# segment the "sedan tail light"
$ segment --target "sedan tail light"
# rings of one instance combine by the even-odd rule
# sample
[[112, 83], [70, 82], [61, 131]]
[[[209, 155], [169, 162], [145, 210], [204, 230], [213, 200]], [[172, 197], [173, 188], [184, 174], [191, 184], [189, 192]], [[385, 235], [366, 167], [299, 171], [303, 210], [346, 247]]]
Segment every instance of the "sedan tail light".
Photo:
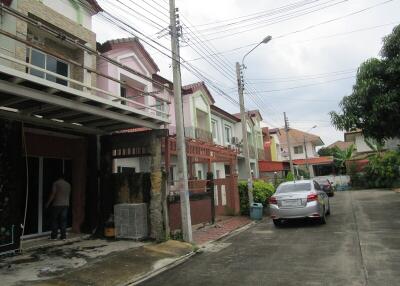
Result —
[[318, 200], [318, 195], [314, 193], [313, 194], [309, 194], [307, 197], [307, 202], [316, 201]]
[[277, 198], [275, 197], [270, 197], [269, 200], [270, 205], [271, 204], [275, 204], [276, 206], [277, 202]]

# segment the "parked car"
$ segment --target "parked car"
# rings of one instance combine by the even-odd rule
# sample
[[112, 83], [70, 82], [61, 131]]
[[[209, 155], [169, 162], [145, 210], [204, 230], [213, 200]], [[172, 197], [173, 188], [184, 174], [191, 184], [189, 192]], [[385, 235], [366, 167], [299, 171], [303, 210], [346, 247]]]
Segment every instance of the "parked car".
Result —
[[329, 197], [333, 197], [334, 195], [334, 187], [333, 182], [326, 178], [315, 178], [314, 180], [319, 184], [324, 192], [328, 194]]
[[298, 180], [300, 181], [286, 182], [279, 185], [274, 195], [270, 197], [269, 202], [270, 214], [275, 226], [280, 226], [283, 221], [296, 218], [311, 218], [319, 220], [321, 224], [326, 224], [326, 215], [330, 215], [331, 212], [328, 195], [324, 192], [316, 181], [312, 180]]

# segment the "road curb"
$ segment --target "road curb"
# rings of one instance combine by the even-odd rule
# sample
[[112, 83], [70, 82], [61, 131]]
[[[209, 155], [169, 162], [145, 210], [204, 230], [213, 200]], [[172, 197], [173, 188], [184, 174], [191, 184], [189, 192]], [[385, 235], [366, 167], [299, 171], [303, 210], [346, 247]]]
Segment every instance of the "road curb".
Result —
[[127, 282], [122, 285], [127, 286], [134, 286], [144, 282], [164, 272], [177, 266], [181, 264], [199, 252], [199, 250], [196, 250], [184, 255], [177, 258], [173, 261], [162, 267], [158, 269], [153, 270], [136, 278], [131, 281]]
[[240, 233], [246, 230], [252, 226], [258, 223], [258, 221], [251, 221], [251, 222], [238, 228], [226, 233], [222, 235], [216, 239], [209, 241], [203, 244], [199, 245], [201, 251], [201, 248], [205, 248], [208, 245], [226, 238], [231, 237]]
[[124, 286], [134, 286], [144, 282], [162, 273], [179, 265], [183, 263], [193, 256], [201, 252], [201, 248], [205, 247], [205, 246], [226, 238], [231, 237], [240, 233], [246, 230], [259, 222], [253, 221], [249, 223], [223, 235], [216, 239], [208, 242], [199, 246], [199, 249], [191, 252], [180, 257], [179, 257], [170, 263], [158, 269], [156, 269], [138, 277], [131, 281], [124, 283]]

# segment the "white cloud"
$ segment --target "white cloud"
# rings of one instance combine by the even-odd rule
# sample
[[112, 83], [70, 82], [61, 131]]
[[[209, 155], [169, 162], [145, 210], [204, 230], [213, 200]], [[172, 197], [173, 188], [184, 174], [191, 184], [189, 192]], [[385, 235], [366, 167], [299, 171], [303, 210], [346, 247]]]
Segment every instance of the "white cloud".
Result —
[[[397, 21], [399, 22], [400, 1], [393, 1], [389, 3], [350, 17], [323, 25], [317, 24], [382, 2], [384, 0], [350, 0], [338, 5], [285, 22], [210, 42], [216, 51], [225, 51], [260, 41], [266, 35], [272, 35], [275, 39], [265, 46], [261, 46], [250, 55], [246, 61], [248, 67], [245, 74], [246, 78], [296, 77], [354, 68], [368, 58], [378, 56], [382, 41], [382, 37], [391, 32], [394, 25], [321, 39], [313, 40], [317, 38]], [[323, 141], [327, 144], [343, 139], [343, 134], [330, 126], [328, 112], [332, 110], [337, 110], [340, 99], [350, 93], [354, 80], [350, 79], [302, 88], [277, 92], [259, 94], [263, 107], [262, 114], [267, 121], [279, 126], [283, 125], [282, 113], [286, 110], [293, 127], [306, 130], [316, 124], [320, 127], [312, 131], [322, 137]], [[201, 1], [185, 0], [176, 0], [184, 23], [189, 20], [191, 24], [196, 25], [233, 18], [279, 7], [296, 1], [250, 0], [244, 1], [236, 0], [205, 0]], [[192, 63], [220, 84], [221, 88], [232, 96], [237, 97], [235, 88], [236, 84], [235, 80], [225, 78], [229, 71], [216, 71], [207, 61], [199, 60]], [[257, 90], [283, 89], [305, 84], [321, 82], [351, 75], [351, 73], [339, 76], [315, 79], [315, 80], [272, 83], [259, 83], [255, 86]], [[95, 20], [94, 27], [100, 41], [127, 35]], [[160, 67], [162, 76], [173, 78], [170, 66], [171, 60], [145, 45]], [[127, 20], [146, 34], [153, 36], [158, 30], [144, 23], [140, 17], [130, 12], [131, 15], [124, 14]], [[131, 0], [149, 10], [148, 4], [156, 5], [166, 15], [153, 11], [154, 14], [167, 21], [168, 0], [145, 1], [141, 0]], [[229, 69], [234, 73], [234, 62], [239, 61], [250, 48], [224, 54], [224, 69]], [[214, 93], [218, 105], [232, 112], [237, 112], [238, 108]], [[198, 58], [199, 55], [183, 43], [181, 54], [184, 59]], [[100, 0], [101, 5], [110, 12], [123, 18], [123, 13], [109, 5], [110, 1]], [[315, 24], [315, 28], [279, 39], [278, 36], [310, 26]], [[184, 85], [198, 79], [183, 69], [183, 79]], [[170, 44], [168, 37], [160, 39], [153, 38], [169, 48]], [[255, 104], [247, 100], [248, 107], [255, 108]], [[162, 26], [168, 26], [162, 20], [155, 20]], [[129, 0], [122, 0], [135, 9]], [[191, 46], [195, 45], [195, 39], [188, 42]], [[199, 26], [199, 30], [210, 26]], [[184, 27], [184, 34], [189, 33]], [[214, 59], [212, 63], [218, 62]]]

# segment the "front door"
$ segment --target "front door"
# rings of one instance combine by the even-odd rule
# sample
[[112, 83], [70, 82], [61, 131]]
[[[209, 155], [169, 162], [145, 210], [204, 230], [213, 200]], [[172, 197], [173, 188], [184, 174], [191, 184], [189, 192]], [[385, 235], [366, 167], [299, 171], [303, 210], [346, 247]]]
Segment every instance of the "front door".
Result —
[[[28, 183], [28, 198], [27, 196], [28, 206], [26, 216], [25, 231], [24, 236], [31, 236], [40, 235], [50, 231], [51, 227], [50, 214], [50, 210], [45, 207], [47, 201], [51, 193], [53, 183], [61, 174], [65, 175], [66, 180], [70, 183], [72, 182], [72, 167], [71, 160], [55, 158], [35, 157], [28, 157], [28, 172], [29, 176]], [[70, 227], [72, 222], [71, 207], [69, 208], [68, 227]]]

